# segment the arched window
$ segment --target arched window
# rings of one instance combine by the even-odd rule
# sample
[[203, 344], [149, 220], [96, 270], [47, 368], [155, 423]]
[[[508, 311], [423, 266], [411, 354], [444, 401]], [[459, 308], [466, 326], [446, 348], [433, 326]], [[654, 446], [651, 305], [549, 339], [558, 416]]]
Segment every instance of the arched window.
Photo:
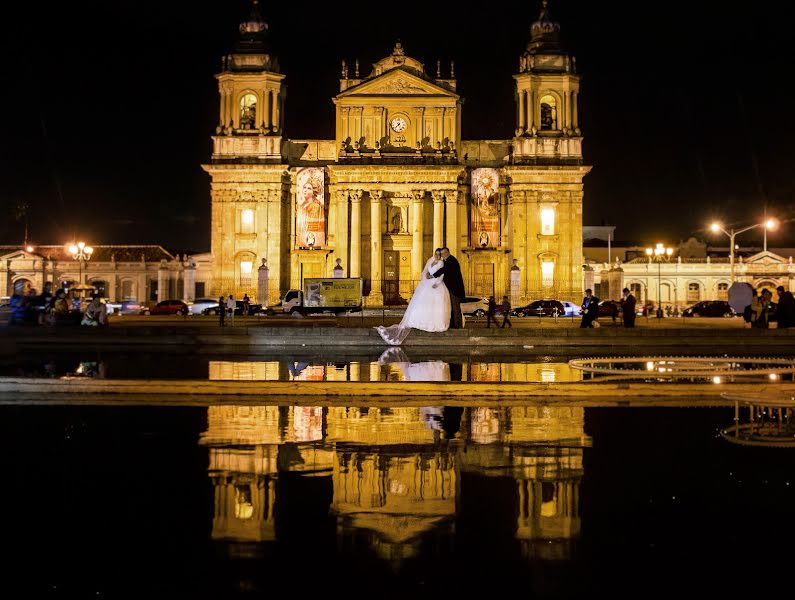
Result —
[[134, 283], [132, 280], [126, 279], [121, 281], [121, 300], [138, 300], [134, 292]]
[[689, 283], [687, 293], [687, 303], [694, 303], [700, 301], [700, 285], [697, 283]]
[[555, 97], [549, 94], [540, 97], [540, 129], [549, 131], [558, 129], [557, 105]]
[[250, 93], [243, 96], [240, 101], [240, 116], [239, 129], [254, 129], [256, 126], [256, 111], [257, 99], [255, 95]]
[[719, 283], [717, 287], [717, 300], [728, 300], [728, 290], [729, 284], [724, 282], [725, 283]]

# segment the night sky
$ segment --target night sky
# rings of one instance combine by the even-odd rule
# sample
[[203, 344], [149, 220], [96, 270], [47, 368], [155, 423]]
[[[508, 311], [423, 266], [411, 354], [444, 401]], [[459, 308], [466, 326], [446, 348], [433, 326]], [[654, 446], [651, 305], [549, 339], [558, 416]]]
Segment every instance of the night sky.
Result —
[[[217, 122], [217, 74], [222, 56], [231, 50], [239, 23], [249, 14], [248, 0], [208, 0], [197, 2], [115, 0], [111, 2], [27, 3], [2, 19], [5, 39], [2, 147], [0, 243], [22, 243], [24, 220], [14, 208], [27, 203], [31, 241], [50, 244], [81, 238], [92, 244], [157, 243], [174, 252], [207, 251], [210, 243], [210, 179], [199, 166], [210, 159], [212, 133]], [[691, 235], [708, 236], [704, 226], [717, 216], [736, 228], [756, 222], [766, 211], [784, 220], [795, 217], [795, 163], [792, 86], [791, 3], [751, 3], [733, 11], [726, 2], [672, 2], [552, 0], [550, 8], [581, 74], [580, 121], [583, 130], [585, 163], [594, 167], [585, 180], [584, 225], [614, 224], [618, 240], [674, 243]], [[487, 3], [474, 15], [457, 3], [403, 1], [388, 9], [385, 3], [352, 0], [344, 3], [263, 2], [261, 6], [288, 87], [285, 138], [334, 139], [333, 96], [337, 93], [340, 61], [359, 58], [364, 75], [372, 63], [390, 54], [396, 40], [433, 75], [437, 59], [455, 62], [460, 94], [464, 97], [463, 139], [509, 139], [516, 124], [512, 77], [539, 11], [540, 1]], [[795, 227], [786, 226], [768, 240], [771, 245], [795, 244]]]

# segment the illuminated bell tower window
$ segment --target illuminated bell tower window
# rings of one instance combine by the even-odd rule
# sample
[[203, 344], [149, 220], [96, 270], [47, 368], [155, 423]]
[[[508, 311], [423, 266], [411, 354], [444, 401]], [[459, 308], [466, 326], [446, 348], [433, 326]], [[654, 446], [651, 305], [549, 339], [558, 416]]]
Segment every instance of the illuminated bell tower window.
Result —
[[257, 99], [254, 94], [245, 94], [240, 101], [240, 114], [239, 129], [254, 129], [256, 126], [256, 111]]
[[249, 209], [245, 209], [241, 211], [241, 233], [254, 233], [254, 215], [253, 210]]
[[554, 96], [548, 94], [541, 97], [540, 102], [540, 130], [552, 131], [558, 129], [557, 103]]
[[542, 261], [541, 266], [542, 286], [546, 288], [553, 287], [554, 283], [554, 261]]
[[554, 235], [555, 231], [555, 208], [543, 208], [541, 211], [541, 231], [542, 235]]

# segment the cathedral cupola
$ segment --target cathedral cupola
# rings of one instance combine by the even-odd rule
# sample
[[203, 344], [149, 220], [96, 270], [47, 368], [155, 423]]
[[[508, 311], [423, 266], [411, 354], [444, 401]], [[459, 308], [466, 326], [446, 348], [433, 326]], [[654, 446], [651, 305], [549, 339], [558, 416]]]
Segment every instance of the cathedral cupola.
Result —
[[531, 40], [526, 50], [530, 53], [545, 52], [561, 52], [559, 39], [560, 25], [551, 19], [547, 0], [543, 0], [541, 12], [537, 20], [531, 26]]
[[275, 58], [270, 55], [270, 46], [268, 38], [268, 25], [260, 13], [258, 0], [252, 0], [252, 5], [250, 13], [247, 19], [239, 24], [239, 35], [233, 49], [233, 53], [224, 58], [224, 69], [232, 71], [265, 71], [278, 72], [278, 64]]

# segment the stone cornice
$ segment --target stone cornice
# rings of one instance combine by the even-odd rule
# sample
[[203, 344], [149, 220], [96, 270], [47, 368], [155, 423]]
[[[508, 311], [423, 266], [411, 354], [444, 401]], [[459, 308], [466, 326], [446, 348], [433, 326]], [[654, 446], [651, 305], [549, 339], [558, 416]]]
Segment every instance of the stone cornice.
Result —
[[459, 165], [443, 166], [393, 166], [371, 165], [329, 165], [327, 169], [329, 174], [329, 180], [331, 185], [345, 185], [353, 187], [367, 187], [375, 184], [382, 189], [388, 190], [394, 186], [422, 184], [429, 189], [456, 189], [458, 177], [462, 174], [464, 168]]

